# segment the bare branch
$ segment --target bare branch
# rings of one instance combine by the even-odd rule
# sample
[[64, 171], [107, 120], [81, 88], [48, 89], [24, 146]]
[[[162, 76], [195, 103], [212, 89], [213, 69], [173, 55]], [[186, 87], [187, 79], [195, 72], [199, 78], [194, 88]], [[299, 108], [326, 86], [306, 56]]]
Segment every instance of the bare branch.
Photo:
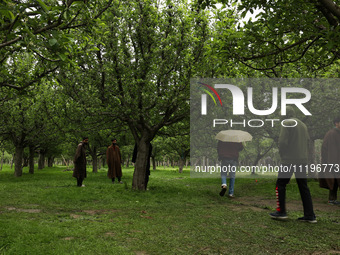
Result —
[[6, 82], [2, 82], [1, 84], [0, 82], [0, 86], [3, 87], [8, 87], [13, 88], [19, 90], [21, 90], [21, 87], [13, 85], [14, 84], [10, 84]]
[[9, 41], [5, 42], [1, 44], [0, 43], [0, 48], [10, 45], [20, 40], [21, 38], [22, 40], [22, 36], [18, 36], [18, 37]]
[[33, 50], [33, 52], [39, 56], [41, 58], [47, 61], [52, 62], [60, 62], [60, 59], [55, 60], [47, 58], [43, 56], [39, 53], [37, 51]]

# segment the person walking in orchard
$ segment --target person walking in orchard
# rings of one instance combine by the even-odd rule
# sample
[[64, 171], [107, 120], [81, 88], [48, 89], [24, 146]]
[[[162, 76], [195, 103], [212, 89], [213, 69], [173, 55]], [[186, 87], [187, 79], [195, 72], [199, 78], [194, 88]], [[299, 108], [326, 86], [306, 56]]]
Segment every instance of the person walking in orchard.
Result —
[[321, 188], [329, 189], [329, 196], [328, 203], [331, 205], [340, 205], [340, 203], [337, 199], [337, 193], [340, 188], [340, 174], [339, 170], [340, 162], [340, 117], [336, 117], [333, 122], [335, 127], [328, 131], [325, 136], [322, 143], [321, 152], [322, 162], [323, 166], [327, 166], [324, 171], [320, 172], [318, 178], [319, 176], [319, 184]]
[[86, 186], [82, 184], [87, 175], [86, 170], [86, 150], [88, 143], [88, 137], [83, 137], [83, 138], [82, 142], [79, 143], [77, 147], [74, 159], [74, 165], [73, 178], [74, 176], [77, 180], [77, 186], [80, 187], [84, 187]]
[[120, 149], [117, 144], [117, 139], [113, 138], [115, 139], [112, 139], [112, 144], [107, 148], [106, 155], [108, 167], [108, 171], [107, 176], [111, 179], [113, 184], [115, 183], [115, 178], [118, 178], [118, 183], [122, 184], [123, 183], [121, 180], [122, 175], [121, 162], [121, 156]]
[[243, 150], [243, 142], [251, 141], [252, 137], [249, 133], [241, 130], [222, 130], [214, 137], [218, 140], [217, 149], [218, 154], [218, 158], [221, 162], [221, 179], [222, 183], [221, 187], [220, 196], [224, 196], [227, 190], [227, 181], [228, 173], [230, 179], [229, 186], [228, 197], [233, 198], [234, 196], [234, 190], [235, 178], [238, 164], [239, 152]]
[[290, 120], [286, 122], [286, 126], [282, 126], [279, 137], [279, 151], [281, 159], [281, 167], [278, 173], [276, 185], [277, 207], [276, 212], [270, 213], [270, 216], [275, 219], [287, 219], [286, 203], [286, 186], [290, 181], [290, 180], [294, 172], [303, 205], [304, 213], [303, 217], [298, 218], [299, 221], [303, 221], [311, 223], [317, 223], [313, 209], [313, 205], [311, 195], [307, 183], [307, 176], [306, 167], [308, 163], [308, 152], [309, 136], [307, 126], [302, 121], [295, 117], [295, 110], [289, 105], [286, 110], [287, 112], [287, 116]]
[[217, 152], [218, 150], [218, 157], [221, 162], [222, 169], [221, 174], [221, 183], [222, 181], [220, 196], [224, 196], [227, 190], [227, 179], [229, 173], [229, 186], [228, 197], [233, 198], [234, 196], [234, 188], [236, 172], [236, 168], [238, 165], [239, 152], [243, 150], [243, 146], [242, 143], [234, 142], [228, 142], [218, 141]]

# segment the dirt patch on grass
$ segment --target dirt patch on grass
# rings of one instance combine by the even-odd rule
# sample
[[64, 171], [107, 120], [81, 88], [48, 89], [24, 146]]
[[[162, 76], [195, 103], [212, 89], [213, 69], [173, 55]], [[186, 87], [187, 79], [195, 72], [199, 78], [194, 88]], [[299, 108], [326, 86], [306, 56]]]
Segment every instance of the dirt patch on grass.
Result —
[[[276, 208], [276, 199], [267, 199], [260, 197], [238, 197], [233, 200], [241, 205], [248, 206], [252, 208], [252, 210], [258, 211], [265, 210], [271, 210]], [[340, 206], [334, 205], [329, 205], [326, 201], [322, 201], [319, 199], [313, 199], [313, 204], [315, 212], [320, 212], [335, 213], [337, 214], [340, 213]], [[300, 200], [289, 200], [289, 198], [286, 202], [286, 206], [287, 210], [296, 211], [301, 211], [303, 210], [302, 201]]]
[[107, 232], [106, 234], [105, 232], [105, 236], [110, 236], [111, 237], [115, 236], [115, 233], [111, 232]]
[[13, 207], [6, 207], [7, 210], [12, 211], [20, 212], [33, 213], [39, 213], [42, 211], [39, 209], [25, 209]]
[[105, 214], [100, 210], [82, 210], [82, 212], [83, 212], [90, 215]]
[[340, 251], [332, 250], [325, 252], [315, 252], [311, 254], [314, 255], [321, 255], [328, 254], [326, 255], [340, 254]]
[[83, 212], [90, 215], [94, 215], [107, 214], [121, 212], [118, 210], [112, 209], [110, 210], [82, 210], [82, 212]]
[[137, 255], [146, 255], [149, 254], [145, 251], [135, 251], [133, 252]]
[[64, 237], [66, 238], [62, 238], [62, 240], [72, 240], [76, 238], [73, 237]]
[[72, 214], [70, 214], [70, 217], [74, 219], [78, 219], [84, 217], [82, 215]]

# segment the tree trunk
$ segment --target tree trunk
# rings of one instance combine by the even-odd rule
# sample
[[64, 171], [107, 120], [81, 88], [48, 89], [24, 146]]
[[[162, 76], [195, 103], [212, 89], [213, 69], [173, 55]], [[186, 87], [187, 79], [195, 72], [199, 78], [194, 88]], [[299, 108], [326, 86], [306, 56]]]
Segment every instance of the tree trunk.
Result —
[[147, 162], [149, 159], [149, 153], [150, 141], [146, 141], [143, 139], [141, 139], [138, 146], [138, 151], [136, 160], [135, 165], [135, 167], [133, 175], [133, 179], [132, 188], [136, 190], [145, 190], [145, 176], [147, 164]]
[[92, 172], [94, 173], [98, 173], [98, 162], [97, 151], [96, 147], [93, 147], [92, 150], [92, 155], [91, 153], [92, 159]]
[[[310, 140], [308, 148], [308, 163], [309, 165], [317, 163], [315, 161], [315, 142], [314, 140]], [[316, 179], [318, 178], [318, 175], [316, 171], [312, 171], [314, 172], [309, 172], [307, 173], [309, 178], [313, 178]]]
[[13, 169], [13, 165], [15, 157], [15, 153], [12, 157], [10, 164], [12, 166], [9, 168]]
[[68, 167], [69, 164], [68, 163], [62, 154], [61, 156], [64, 163], [64, 165]]
[[29, 172], [30, 174], [34, 174], [34, 155], [35, 151], [34, 150], [34, 146], [30, 145], [29, 148]]
[[45, 153], [41, 151], [39, 154], [38, 167], [39, 170], [43, 169], [45, 166]]
[[[253, 166], [257, 166], [259, 161], [272, 149], [274, 145], [274, 140], [271, 145], [261, 154], [260, 146], [257, 146], [257, 152], [258, 150], [257, 156], [252, 165]], [[251, 174], [257, 174], [254, 171], [254, 170], [253, 168]]]
[[[259, 161], [262, 159], [263, 155], [259, 153], [258, 153], [256, 158], [252, 164], [252, 166], [257, 166]], [[252, 171], [251, 174], [254, 175], [257, 173], [255, 171], [252, 167]]]
[[100, 158], [96, 161], [98, 161], [98, 169], [101, 169], [102, 167], [102, 159]]
[[183, 169], [185, 162], [185, 158], [180, 157], [179, 162], [179, 173], [183, 173]]
[[29, 156], [27, 156], [24, 152], [23, 155], [23, 167], [22, 165], [23, 168], [28, 166], [29, 164]]
[[4, 155], [5, 151], [4, 152], [3, 150], [1, 159], [0, 172], [2, 170], [3, 166], [4, 159]]
[[126, 163], [126, 166], [128, 169], [130, 162], [129, 160], [131, 155], [128, 155]]
[[189, 154], [190, 150], [184, 150], [180, 153], [179, 166], [179, 173], [182, 173], [183, 171], [184, 166], [187, 162], [186, 161], [187, 157]]
[[23, 157], [24, 147], [21, 145], [17, 146], [16, 145], [15, 152], [15, 170], [14, 175], [17, 177], [21, 177], [22, 175], [22, 165]]
[[156, 170], [156, 164], [155, 157], [154, 156], [150, 157], [152, 158], [153, 170]]
[[167, 157], [163, 156], [163, 165], [164, 169], [166, 165], [166, 158]]
[[54, 159], [54, 158], [55, 157], [51, 156], [49, 157], [48, 158], [48, 167], [53, 167]]

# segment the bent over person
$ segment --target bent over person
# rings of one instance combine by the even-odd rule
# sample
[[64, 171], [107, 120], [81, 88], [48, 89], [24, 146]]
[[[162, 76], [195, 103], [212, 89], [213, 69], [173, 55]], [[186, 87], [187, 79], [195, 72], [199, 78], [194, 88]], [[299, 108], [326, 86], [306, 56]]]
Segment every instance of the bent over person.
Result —
[[121, 155], [120, 150], [117, 144], [117, 140], [114, 138], [113, 140], [112, 138], [112, 143], [107, 149], [106, 153], [108, 168], [108, 172], [107, 176], [111, 179], [113, 184], [115, 183], [115, 178], [118, 178], [118, 183], [122, 184], [123, 183], [121, 180], [122, 175], [121, 162]]
[[88, 143], [88, 137], [84, 137], [82, 142], [79, 143], [75, 154], [74, 161], [74, 165], [73, 178], [74, 176], [77, 180], [77, 186], [80, 187], [84, 187], [86, 186], [82, 184], [87, 175], [86, 172], [86, 147]]
[[286, 186], [290, 181], [290, 180], [294, 172], [303, 205], [304, 213], [303, 217], [298, 218], [299, 221], [304, 221], [312, 223], [317, 223], [316, 218], [314, 213], [311, 195], [307, 183], [307, 176], [306, 167], [308, 163], [308, 152], [309, 136], [307, 126], [300, 120], [295, 117], [295, 110], [289, 106], [287, 108], [287, 116], [290, 120], [286, 122], [286, 126], [281, 128], [279, 139], [279, 151], [281, 159], [281, 164], [276, 184], [277, 206], [276, 212], [270, 214], [271, 217], [277, 219], [283, 219], [287, 218], [286, 203]]

